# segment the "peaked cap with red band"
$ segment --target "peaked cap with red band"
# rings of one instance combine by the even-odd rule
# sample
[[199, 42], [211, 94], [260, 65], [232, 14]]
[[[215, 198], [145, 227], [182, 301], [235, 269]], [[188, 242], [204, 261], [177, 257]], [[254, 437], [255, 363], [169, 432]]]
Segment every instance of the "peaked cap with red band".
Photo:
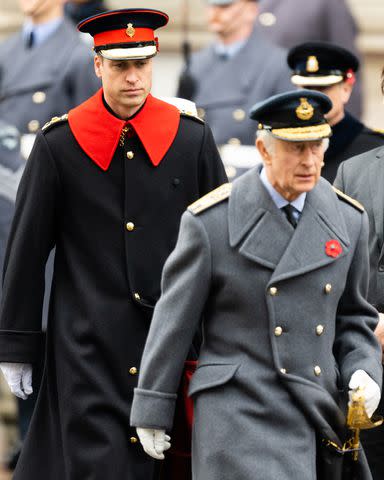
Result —
[[158, 99], [149, 94], [144, 105], [132, 119], [126, 121], [116, 117], [104, 107], [102, 88], [96, 94], [77, 107], [68, 112], [68, 121], [72, 132], [83, 151], [101, 168], [106, 171], [110, 165], [124, 127], [129, 126], [135, 131], [143, 145], [152, 164], [157, 167], [171, 146], [176, 136], [180, 121], [180, 112], [176, 107]]
[[158, 41], [154, 34], [154, 30], [167, 24], [169, 19], [168, 15], [158, 10], [146, 9], [121, 9], [106, 12], [90, 17], [82, 21], [78, 25], [78, 30], [92, 35], [94, 39], [94, 50], [105, 58], [112, 60], [135, 60], [153, 57], [158, 52]]

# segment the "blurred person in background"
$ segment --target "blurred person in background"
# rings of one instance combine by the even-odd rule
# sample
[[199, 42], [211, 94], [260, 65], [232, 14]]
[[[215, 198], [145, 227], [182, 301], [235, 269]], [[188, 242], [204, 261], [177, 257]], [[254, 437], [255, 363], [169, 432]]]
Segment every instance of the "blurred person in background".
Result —
[[[14, 203], [19, 182], [24, 168], [25, 162], [20, 153], [20, 134], [16, 128], [0, 119], [0, 272], [3, 268], [6, 245], [14, 210]], [[2, 288], [0, 281], [0, 299]]]
[[70, 21], [64, 18], [64, 0], [18, 0], [24, 17], [24, 23], [21, 30], [0, 44], [0, 116], [19, 130], [21, 134], [34, 133], [54, 116], [59, 116], [83, 101], [96, 91], [100, 84], [94, 73], [91, 49], [86, 47], [80, 40], [78, 33]]
[[[316, 41], [330, 42], [352, 51], [355, 56], [360, 57], [356, 44], [356, 38], [358, 31], [356, 23], [346, 0], [311, 0], [306, 2], [302, 0], [260, 0], [258, 21], [257, 23], [259, 31], [271, 41], [278, 45], [289, 49], [303, 42]], [[360, 79], [358, 78], [349, 103], [349, 110], [355, 117], [360, 118], [362, 113], [362, 91]]]
[[332, 134], [329, 147], [324, 156], [324, 165], [322, 171], [322, 176], [332, 183], [335, 178], [340, 163], [349, 158], [377, 147], [384, 144], [384, 135], [367, 127], [345, 109], [349, 107], [349, 100], [354, 89], [356, 74], [359, 67], [359, 61], [353, 53], [341, 47], [325, 42], [306, 42], [292, 48], [289, 52], [287, 60], [292, 72], [291, 80], [293, 84], [301, 88], [314, 89], [322, 92], [329, 96], [332, 101], [333, 107], [326, 117], [332, 128]]
[[104, 0], [72, 0], [65, 3], [65, 14], [76, 24], [82, 20], [89, 17], [103, 12], [107, 10], [107, 7]]
[[[19, 0], [20, 8], [24, 16], [24, 22], [21, 30], [0, 44], [0, 117], [17, 128], [24, 137], [30, 136], [29, 142], [32, 146], [34, 136], [39, 129], [54, 116], [62, 115], [94, 93], [100, 86], [100, 82], [94, 74], [92, 51], [80, 39], [78, 33], [72, 23], [64, 17], [64, 0]], [[35, 400], [34, 395], [26, 402], [19, 401], [21, 438], [25, 436], [33, 409]], [[50, 259], [47, 268], [47, 294], [43, 315], [46, 323], [50, 282], [54, 261]], [[18, 452], [15, 453], [9, 467], [13, 468], [18, 458]]]
[[[369, 237], [370, 271], [368, 299], [379, 311], [380, 320], [375, 332], [384, 350], [384, 190], [384, 145], [345, 161], [340, 165], [334, 184], [337, 188], [349, 195], [353, 195], [364, 206], [369, 218]], [[374, 480], [382, 480], [384, 476], [384, 427], [376, 429], [362, 431], [361, 437]], [[382, 396], [378, 409], [378, 414], [384, 416], [384, 397]], [[382, 91], [384, 96], [384, 68], [382, 74]]]
[[[199, 113], [208, 123], [212, 129], [215, 140], [218, 145], [232, 144], [237, 145], [254, 145], [255, 139], [254, 123], [248, 118], [247, 112], [254, 103], [291, 88], [289, 80], [289, 71], [285, 62], [286, 53], [282, 48], [272, 45], [254, 28], [258, 14], [258, 2], [254, 0], [207, 0], [207, 16], [209, 29], [216, 37], [214, 43], [191, 56], [189, 68], [182, 73], [177, 96], [193, 100], [197, 105]], [[185, 81], [186, 75], [190, 81]], [[189, 88], [184, 88], [187, 82]]]

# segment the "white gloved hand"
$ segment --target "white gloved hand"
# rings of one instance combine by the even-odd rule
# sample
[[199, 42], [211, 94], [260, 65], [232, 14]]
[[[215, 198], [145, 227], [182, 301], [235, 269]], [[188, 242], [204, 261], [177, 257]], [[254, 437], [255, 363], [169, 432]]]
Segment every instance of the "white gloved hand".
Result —
[[136, 431], [145, 452], [150, 456], [156, 459], [160, 460], [164, 460], [164, 451], [168, 450], [171, 446], [170, 441], [170, 437], [166, 434], [164, 430], [144, 428], [137, 427]]
[[355, 391], [359, 388], [363, 390], [363, 394], [365, 398], [365, 408], [369, 419], [373, 414], [377, 408], [380, 401], [381, 396], [381, 392], [378, 384], [363, 370], [356, 370], [352, 375], [349, 384], [350, 391], [349, 392], [349, 401], [351, 402], [352, 395], [353, 391]]
[[20, 398], [25, 400], [33, 392], [32, 385], [32, 365], [25, 363], [16, 363], [0, 362], [0, 368], [11, 391], [14, 395]]

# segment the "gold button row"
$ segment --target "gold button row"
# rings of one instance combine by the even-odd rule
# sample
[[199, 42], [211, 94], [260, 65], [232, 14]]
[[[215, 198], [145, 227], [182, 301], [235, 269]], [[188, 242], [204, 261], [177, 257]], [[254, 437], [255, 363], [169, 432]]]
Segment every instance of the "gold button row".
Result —
[[126, 154], [127, 158], [128, 159], [130, 160], [134, 158], [134, 153], [132, 151], [128, 151]]

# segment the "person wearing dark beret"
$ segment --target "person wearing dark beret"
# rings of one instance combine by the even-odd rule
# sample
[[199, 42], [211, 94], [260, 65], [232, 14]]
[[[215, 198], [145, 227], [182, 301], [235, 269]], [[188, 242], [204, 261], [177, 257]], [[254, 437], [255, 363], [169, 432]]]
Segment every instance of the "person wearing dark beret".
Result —
[[354, 86], [356, 73], [359, 67], [359, 61], [351, 52], [339, 46], [324, 42], [307, 42], [294, 47], [289, 51], [287, 60], [292, 72], [291, 82], [299, 88], [308, 88], [320, 91], [328, 95], [332, 99], [333, 109], [326, 115], [333, 132], [328, 149], [325, 154], [324, 159], [325, 164], [321, 174], [332, 183], [335, 178], [337, 170], [341, 162], [351, 157], [373, 149], [384, 144], [384, 135], [380, 132], [372, 130], [366, 126], [348, 112], [348, 103]]
[[191, 380], [189, 391], [194, 403], [192, 450], [193, 480], [342, 480], [349, 479], [372, 480], [362, 449], [354, 461], [357, 445], [348, 446], [353, 433], [346, 428], [347, 402], [364, 390], [360, 411], [371, 417], [379, 402], [382, 377], [381, 350], [373, 331], [378, 321], [377, 312], [366, 299], [369, 269], [368, 256], [368, 218], [361, 205], [332, 187], [320, 174], [323, 157], [332, 130], [324, 117], [331, 109], [330, 98], [319, 92], [300, 90], [277, 95], [255, 105], [249, 113], [257, 128], [257, 146], [263, 162], [233, 181], [216, 189], [192, 204], [183, 215], [177, 245], [164, 266], [161, 297], [156, 306], [141, 363], [138, 386], [135, 390], [131, 418], [145, 451], [160, 460], [168, 443], [162, 439], [171, 430], [179, 380], [190, 342], [196, 329], [201, 325], [204, 340], [200, 350], [197, 369]]
[[[42, 364], [44, 371], [32, 420], [13, 478], [17, 480], [150, 480], [159, 476], [155, 462], [143, 453], [133, 428], [129, 426], [129, 415], [141, 356], [155, 304], [160, 294], [160, 279], [163, 263], [175, 245], [182, 213], [191, 202], [226, 181], [225, 173], [209, 127], [195, 115], [191, 105], [186, 112], [151, 95], [152, 59], [157, 53], [159, 42], [153, 31], [168, 24], [168, 16], [161, 11], [140, 8], [109, 11], [83, 20], [78, 26], [79, 30], [93, 35], [95, 74], [101, 79], [102, 87], [96, 94], [63, 116], [53, 118], [38, 134], [20, 184], [5, 260], [3, 292], [0, 316], [0, 366], [13, 394], [26, 399], [33, 391], [36, 366]], [[44, 288], [44, 267], [49, 254], [55, 246], [56, 250], [47, 332], [41, 332], [41, 313]], [[178, 478], [188, 478], [180, 471]]]

